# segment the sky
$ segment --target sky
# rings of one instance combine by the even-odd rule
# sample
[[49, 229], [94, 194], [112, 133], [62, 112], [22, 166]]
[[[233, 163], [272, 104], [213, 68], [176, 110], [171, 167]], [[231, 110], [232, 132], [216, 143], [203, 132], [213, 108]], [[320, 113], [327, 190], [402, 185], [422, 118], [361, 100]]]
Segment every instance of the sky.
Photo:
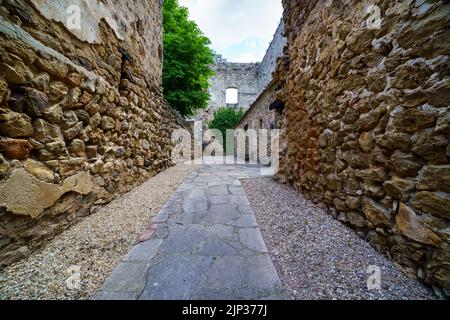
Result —
[[180, 5], [188, 8], [190, 13], [190, 19], [195, 21], [203, 32], [212, 42], [211, 48], [218, 54], [220, 54], [230, 62], [258, 62], [262, 60], [271, 41], [282, 16], [282, 10], [281, 0], [179, 0]]

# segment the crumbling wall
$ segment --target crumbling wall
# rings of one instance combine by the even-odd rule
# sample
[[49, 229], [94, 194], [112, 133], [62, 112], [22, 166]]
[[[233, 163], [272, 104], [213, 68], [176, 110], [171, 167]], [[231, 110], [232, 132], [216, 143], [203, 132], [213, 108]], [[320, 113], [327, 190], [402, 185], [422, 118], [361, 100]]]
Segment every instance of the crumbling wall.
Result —
[[272, 74], [276, 69], [277, 65], [277, 61], [283, 54], [283, 50], [286, 44], [287, 44], [287, 40], [284, 36], [285, 26], [282, 18], [278, 27], [262, 61], [259, 66], [258, 75], [258, 83], [259, 91], [262, 92], [269, 85], [272, 80]]
[[8, 265], [26, 256], [45, 242], [97, 208], [171, 165], [171, 129], [185, 126], [183, 118], [164, 104], [162, 90], [162, 10], [160, 1], [81, 0], [77, 1], [1, 0], [0, 5], [0, 266]]
[[206, 109], [198, 111], [197, 118], [207, 121], [212, 120], [214, 112], [221, 107], [226, 107], [226, 90], [229, 88], [236, 88], [238, 91], [238, 103], [236, 107], [247, 110], [252, 102], [255, 100], [258, 94], [258, 74], [259, 64], [255, 63], [233, 63], [221, 58], [219, 54], [215, 58], [215, 64], [211, 67], [215, 73], [209, 80], [209, 87], [208, 91], [210, 95], [210, 100]]
[[226, 106], [226, 89], [232, 87], [237, 88], [239, 93], [239, 99], [238, 108], [243, 108], [246, 112], [250, 107], [267, 88], [272, 80], [272, 74], [276, 69], [278, 58], [282, 56], [284, 47], [287, 41], [284, 35], [284, 21], [281, 20], [272, 40], [261, 63], [237, 63], [229, 62], [220, 55], [216, 55], [214, 65], [211, 67], [216, 74], [209, 79], [209, 93], [211, 97], [208, 106], [205, 110], [198, 110], [196, 118], [207, 121], [212, 119], [214, 113], [218, 108]]
[[[450, 163], [450, 114], [449, 110], [450, 92], [449, 74], [450, 70], [450, 4], [446, 1], [285, 1], [283, 5], [288, 40], [289, 70], [285, 81], [286, 129], [287, 155], [282, 158], [281, 178], [293, 184], [295, 188], [326, 204], [336, 218], [352, 227], [378, 250], [384, 253], [408, 274], [421, 279], [434, 286], [438, 293], [448, 296], [450, 288]], [[380, 28], [368, 28], [373, 22], [369, 5], [378, 5], [382, 19]]]

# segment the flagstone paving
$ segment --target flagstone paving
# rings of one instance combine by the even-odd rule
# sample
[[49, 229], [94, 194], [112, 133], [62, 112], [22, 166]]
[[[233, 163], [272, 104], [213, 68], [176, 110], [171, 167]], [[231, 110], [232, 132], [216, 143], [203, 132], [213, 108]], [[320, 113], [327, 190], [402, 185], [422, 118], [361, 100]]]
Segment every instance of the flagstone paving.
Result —
[[253, 213], [239, 179], [260, 176], [260, 170], [257, 166], [234, 165], [203, 165], [197, 172], [190, 176], [165, 205], [154, 220], [154, 232], [150, 239], [135, 246], [104, 284], [95, 299], [154, 299], [158, 300], [173, 299], [187, 300], [192, 299], [216, 300], [221, 299], [283, 299], [282, 286], [265, 244]]

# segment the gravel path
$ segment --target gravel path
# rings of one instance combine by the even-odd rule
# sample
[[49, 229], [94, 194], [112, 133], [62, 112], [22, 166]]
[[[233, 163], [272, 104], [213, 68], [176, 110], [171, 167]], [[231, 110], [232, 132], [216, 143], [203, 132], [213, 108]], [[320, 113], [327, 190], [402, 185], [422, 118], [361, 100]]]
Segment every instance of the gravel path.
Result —
[[[152, 219], [183, 181], [196, 169], [194, 166], [178, 165], [163, 172], [126, 194], [120, 197], [56, 237], [48, 243], [44, 249], [33, 254], [28, 258], [0, 271], [0, 299], [88, 299], [99, 289], [102, 284], [136, 242], [137, 239], [150, 223]], [[76, 283], [76, 274], [70, 273], [76, 271], [80, 267], [81, 283], [79, 289], [68, 289]]]
[[[380, 254], [366, 242], [358, 237], [352, 230], [334, 219], [289, 186], [281, 185], [268, 178], [250, 179], [241, 181], [254, 212], [273, 261], [286, 291], [286, 296], [291, 299], [436, 299], [432, 292], [416, 280], [408, 278], [400, 271], [384, 256]], [[368, 269], [371, 265], [381, 267], [381, 290], [367, 290]]]

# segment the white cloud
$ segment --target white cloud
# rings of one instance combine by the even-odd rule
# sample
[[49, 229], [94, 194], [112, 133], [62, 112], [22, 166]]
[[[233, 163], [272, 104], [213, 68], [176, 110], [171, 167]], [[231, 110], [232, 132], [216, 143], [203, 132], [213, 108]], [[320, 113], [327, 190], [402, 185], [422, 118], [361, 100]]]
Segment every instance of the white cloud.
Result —
[[[242, 58], [256, 57], [256, 60], [261, 60], [261, 47], [257, 46], [255, 40], [253, 40], [248, 43], [248, 39], [256, 39], [260, 40], [265, 50], [272, 39], [282, 15], [282, 9], [281, 0], [179, 0], [180, 5], [187, 7], [189, 10], [191, 19], [196, 21], [200, 28], [212, 42], [212, 48], [219, 53], [225, 52], [231, 47], [242, 46], [242, 52], [233, 56], [236, 59]], [[231, 58], [225, 55], [225, 58]]]

